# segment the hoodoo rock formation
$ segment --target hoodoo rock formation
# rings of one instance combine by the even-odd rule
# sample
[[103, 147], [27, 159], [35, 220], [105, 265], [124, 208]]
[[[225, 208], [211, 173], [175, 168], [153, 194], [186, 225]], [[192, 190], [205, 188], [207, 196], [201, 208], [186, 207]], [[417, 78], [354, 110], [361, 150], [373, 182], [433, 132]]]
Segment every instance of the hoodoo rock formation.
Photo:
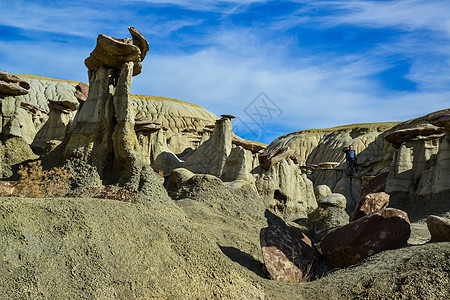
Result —
[[[112, 181], [128, 182], [133, 181], [136, 185], [139, 181], [140, 171], [143, 167], [142, 154], [135, 130], [135, 115], [130, 95], [132, 76], [139, 74], [142, 68], [141, 62], [149, 48], [146, 39], [135, 29], [131, 26], [129, 30], [134, 39], [117, 39], [104, 35], [98, 35], [97, 46], [85, 62], [89, 70], [89, 92], [86, 101], [78, 112], [69, 131], [59, 149], [64, 158], [78, 157], [95, 166], [100, 178]], [[114, 174], [120, 174], [119, 178], [112, 178]]]

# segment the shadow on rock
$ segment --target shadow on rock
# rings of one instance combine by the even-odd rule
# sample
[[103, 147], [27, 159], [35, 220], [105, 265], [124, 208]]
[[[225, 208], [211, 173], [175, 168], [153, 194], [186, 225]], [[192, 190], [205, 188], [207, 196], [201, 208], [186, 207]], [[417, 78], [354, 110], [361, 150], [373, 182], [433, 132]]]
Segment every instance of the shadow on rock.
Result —
[[287, 226], [284, 220], [283, 219], [272, 212], [270, 210], [266, 209], [264, 213], [264, 215], [267, 220], [268, 226], [278, 225], [281, 226]]
[[219, 246], [222, 252], [229, 258], [233, 261], [238, 263], [242, 266], [253, 272], [259, 276], [263, 278], [269, 278], [267, 273], [266, 273], [264, 268], [264, 264], [257, 260], [252, 256], [234, 247], [225, 247]]

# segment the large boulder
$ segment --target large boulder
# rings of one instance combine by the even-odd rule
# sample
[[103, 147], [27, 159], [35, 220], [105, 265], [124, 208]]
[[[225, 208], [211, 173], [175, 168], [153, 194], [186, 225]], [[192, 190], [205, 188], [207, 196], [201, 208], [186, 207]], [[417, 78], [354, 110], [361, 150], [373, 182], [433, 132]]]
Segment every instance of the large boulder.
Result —
[[387, 208], [361, 218], [342, 227], [333, 230], [324, 236], [320, 243], [321, 249], [324, 256], [331, 264], [343, 267], [358, 263], [370, 256], [381, 251], [385, 250], [398, 248], [406, 244], [411, 232], [409, 219], [406, 213], [397, 209]]
[[266, 268], [270, 275], [271, 279], [282, 282], [295, 283], [312, 280], [324, 274], [325, 266], [323, 259], [315, 248], [310, 240], [300, 229], [286, 226], [271, 226], [266, 228], [262, 228], [260, 233], [261, 247]]
[[379, 192], [377, 193], [371, 193], [366, 195], [361, 199], [356, 207], [354, 212], [352, 216], [352, 221], [365, 216], [372, 213], [380, 210], [386, 207], [389, 203], [390, 195], [384, 192]]
[[427, 217], [427, 226], [431, 234], [431, 242], [437, 242], [450, 241], [450, 220], [442, 217], [431, 215]]

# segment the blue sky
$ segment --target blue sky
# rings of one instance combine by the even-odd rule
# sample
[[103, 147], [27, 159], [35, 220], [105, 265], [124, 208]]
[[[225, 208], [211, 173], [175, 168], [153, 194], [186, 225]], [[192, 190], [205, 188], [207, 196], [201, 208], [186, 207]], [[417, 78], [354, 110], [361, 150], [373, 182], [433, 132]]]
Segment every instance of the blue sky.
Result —
[[[95, 46], [96, 38], [100, 33], [119, 38], [129, 37], [127, 26], [134, 26], [146, 36], [150, 44], [150, 52], [144, 61], [142, 73], [133, 79], [132, 93], [171, 97], [201, 105], [218, 115], [226, 113], [238, 116], [240, 136], [268, 142], [285, 133], [310, 128], [323, 128], [353, 123], [408, 120], [450, 106], [450, 1], [424, 0], [373, 1], [359, 0], [335, 1], [266, 1], [262, 0], [226, 1], [163, 0], [87, 1], [20, 1], [0, 0], [0, 69], [19, 74], [31, 74], [56, 78], [87, 82], [87, 71], [83, 62]], [[262, 92], [269, 97], [270, 102], [257, 97]], [[271, 105], [261, 105], [265, 101]]]

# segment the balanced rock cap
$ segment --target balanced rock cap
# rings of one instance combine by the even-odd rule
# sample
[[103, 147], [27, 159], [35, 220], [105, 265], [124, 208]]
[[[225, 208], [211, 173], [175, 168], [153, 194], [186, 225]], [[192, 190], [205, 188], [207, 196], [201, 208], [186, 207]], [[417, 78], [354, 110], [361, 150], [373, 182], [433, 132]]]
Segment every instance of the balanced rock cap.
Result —
[[145, 57], [149, 49], [148, 43], [144, 36], [139, 31], [133, 27], [128, 27], [129, 31], [133, 38], [118, 39], [104, 34], [100, 34], [97, 39], [97, 45], [85, 62], [86, 67], [90, 70], [97, 70], [102, 66], [120, 70], [123, 64], [129, 62], [134, 62], [133, 76], [140, 74], [142, 67], [141, 63]]

